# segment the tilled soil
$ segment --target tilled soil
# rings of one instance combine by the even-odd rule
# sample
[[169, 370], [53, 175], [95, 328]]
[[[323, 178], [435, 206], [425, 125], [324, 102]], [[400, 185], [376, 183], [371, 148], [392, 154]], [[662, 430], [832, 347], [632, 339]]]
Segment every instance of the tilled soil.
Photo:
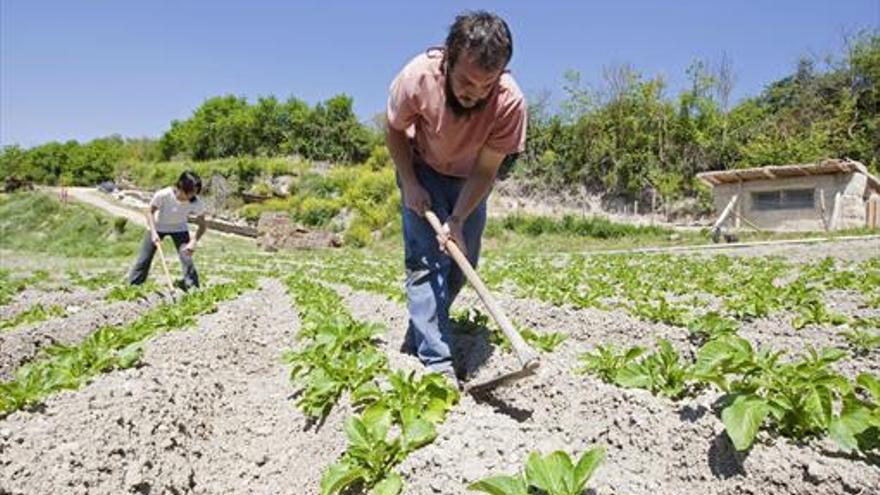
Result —
[[9, 380], [20, 366], [31, 360], [44, 348], [54, 344], [70, 345], [80, 341], [102, 326], [123, 324], [141, 315], [162, 301], [158, 294], [146, 299], [135, 302], [123, 301], [110, 303], [96, 301], [82, 309], [65, 317], [52, 319], [29, 325], [23, 325], [0, 333], [0, 380]]
[[105, 291], [94, 291], [86, 290], [80, 287], [70, 287], [65, 290], [44, 290], [28, 288], [15, 295], [9, 303], [0, 307], [0, 320], [5, 320], [13, 318], [17, 315], [26, 311], [39, 304], [46, 309], [53, 306], [59, 306], [72, 313], [77, 311], [88, 305], [96, 299], [100, 299]]
[[142, 367], [104, 374], [80, 390], [63, 393], [49, 398], [38, 412], [16, 412], [0, 422], [0, 494], [64, 493], [69, 494], [171, 493], [178, 494], [255, 493], [316, 493], [323, 469], [338, 458], [345, 446], [342, 422], [349, 412], [344, 404], [332, 411], [320, 428], [309, 423], [293, 404], [287, 368], [280, 360], [281, 353], [292, 344], [299, 320], [280, 281], [262, 280], [260, 289], [221, 305], [216, 313], [201, 318], [195, 328], [161, 335], [148, 342]]
[[[597, 493], [662, 494], [701, 493], [809, 494], [874, 493], [880, 484], [880, 468], [863, 460], [842, 456], [828, 440], [799, 444], [762, 432], [751, 451], [737, 454], [727, 438], [715, 404], [721, 394], [711, 391], [676, 402], [639, 390], [623, 389], [575, 372], [578, 356], [600, 343], [652, 346], [657, 338], [668, 338], [678, 350], [688, 356], [695, 350], [684, 329], [643, 322], [620, 311], [581, 310], [555, 307], [536, 301], [499, 297], [513, 320], [540, 331], [558, 331], [570, 336], [553, 354], [545, 354], [538, 375], [486, 394], [466, 395], [439, 429], [438, 440], [413, 454], [398, 468], [407, 481], [407, 494], [466, 493], [466, 484], [493, 475], [517, 472], [531, 450], [546, 452], [561, 449], [576, 455], [597, 444], [607, 448], [607, 459], [591, 483]], [[491, 347], [479, 336], [456, 334], [456, 356], [459, 366], [472, 375], [472, 384], [517, 368], [514, 356]], [[388, 325], [387, 346], [392, 352], [402, 342], [407, 309], [378, 295], [341, 290], [354, 315]], [[768, 319], [755, 322], [749, 337], [761, 335], [760, 326], [787, 327], [793, 335], [776, 331], [760, 343], [784, 349], [793, 339], [807, 339], [817, 346], [838, 344], [838, 337], [826, 328], [806, 328], [799, 335], [786, 323]], [[474, 295], [465, 291], [458, 305], [478, 304]], [[866, 370], [853, 360], [848, 375]]]
[[[337, 460], [347, 446], [342, 424], [352, 412], [345, 397], [320, 426], [310, 423], [294, 405], [295, 392], [280, 356], [292, 345], [300, 321], [280, 281], [263, 278], [258, 289], [221, 305], [216, 313], [201, 317], [194, 328], [161, 335], [148, 342], [141, 367], [101, 375], [82, 389], [55, 395], [34, 411], [20, 411], [0, 420], [0, 495], [43, 493], [86, 494], [142, 493], [213, 494], [220, 493], [317, 494], [324, 469]], [[576, 455], [593, 446], [604, 446], [608, 455], [590, 485], [596, 494], [675, 495], [687, 493], [726, 494], [875, 494], [880, 483], [880, 464], [841, 454], [829, 440], [796, 443], [762, 431], [750, 452], [734, 452], [717, 412], [719, 393], [711, 390], [677, 402], [639, 390], [624, 389], [576, 372], [579, 356], [600, 344], [653, 346], [658, 338], [666, 338], [688, 359], [696, 351], [686, 329], [644, 322], [620, 310], [574, 309], [500, 294], [499, 301], [516, 324], [542, 332], [558, 331], [569, 337], [553, 353], [544, 355], [537, 375], [485, 394], [465, 395], [439, 429], [435, 442], [412, 454], [396, 469], [405, 477], [407, 494], [465, 494], [467, 484], [488, 476], [518, 472], [530, 451], [564, 450]], [[378, 342], [393, 369], [422, 370], [416, 358], [399, 353], [407, 322], [407, 308], [382, 296], [333, 285], [355, 318], [380, 323], [388, 329]], [[778, 314], [746, 324], [739, 333], [757, 345], [800, 352], [807, 342], [816, 347], [845, 345], [834, 327], [791, 328], [791, 314]], [[517, 368], [514, 355], [488, 344], [485, 334], [455, 333], [454, 354], [461, 373], [471, 385]], [[864, 370], [877, 373], [880, 356], [875, 352], [837, 364], [849, 378]], [[134, 317], [104, 304], [93, 309], [121, 323]], [[875, 315], [843, 296], [833, 309]], [[473, 293], [465, 290], [456, 307], [481, 306]], [[0, 358], [15, 342], [15, 331], [0, 338]], [[70, 328], [45, 329], [46, 339], [70, 333]], [[69, 324], [84, 311], [60, 321]]]

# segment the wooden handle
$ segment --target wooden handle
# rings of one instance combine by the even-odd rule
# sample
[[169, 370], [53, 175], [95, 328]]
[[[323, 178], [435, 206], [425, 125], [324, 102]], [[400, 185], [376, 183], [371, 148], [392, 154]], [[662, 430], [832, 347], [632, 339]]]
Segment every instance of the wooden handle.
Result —
[[[452, 241], [447, 241], [444, 247], [457, 264], [476, 291], [494, 320], [500, 327], [512, 346], [523, 368], [535, 369], [538, 365], [537, 353], [527, 344], [499, 306], [456, 243]], [[443, 234], [442, 225], [434, 212], [429, 210], [425, 212], [425, 217], [439, 236]]]
[[161, 240], [156, 245], [160, 258], [164, 273], [166, 277], [166, 282], [168, 286], [170, 293], [173, 294], [174, 290], [172, 281], [167, 265], [163, 250], [161, 244]]

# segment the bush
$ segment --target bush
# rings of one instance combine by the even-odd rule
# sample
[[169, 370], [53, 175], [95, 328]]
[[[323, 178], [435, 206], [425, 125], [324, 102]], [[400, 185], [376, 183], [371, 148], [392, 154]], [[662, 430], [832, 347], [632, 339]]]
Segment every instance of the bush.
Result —
[[286, 198], [273, 198], [261, 203], [255, 203], [247, 204], [238, 210], [239, 214], [248, 221], [254, 222], [258, 221], [263, 212], [272, 211], [283, 211], [292, 212], [298, 205], [296, 198], [292, 197]]
[[373, 241], [372, 231], [368, 226], [361, 222], [355, 221], [349, 228], [344, 235], [344, 240], [345, 244], [357, 247], [363, 247], [368, 245]]
[[320, 227], [329, 224], [332, 219], [340, 212], [342, 205], [338, 199], [315, 197], [307, 197], [300, 203], [296, 213], [296, 218], [305, 224], [311, 226]]

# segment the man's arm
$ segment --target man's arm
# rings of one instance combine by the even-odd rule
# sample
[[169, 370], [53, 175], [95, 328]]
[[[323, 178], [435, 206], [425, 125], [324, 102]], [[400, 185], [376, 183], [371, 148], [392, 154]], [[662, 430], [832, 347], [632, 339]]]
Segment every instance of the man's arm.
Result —
[[448, 237], [444, 236], [439, 237], [441, 248], [445, 245], [445, 241], [451, 238], [463, 253], [467, 254], [463, 234], [463, 223], [489, 192], [494, 181], [498, 170], [506, 155], [484, 147], [479, 154], [475, 168], [467, 178], [464, 184], [451, 214], [447, 219], [445, 226], [448, 231]]
[[468, 217], [485, 197], [491, 188], [499, 168], [505, 157], [502, 153], [484, 147], [480, 152], [475, 168], [467, 178], [457, 200], [452, 213], [453, 220], [457, 219], [462, 222]]
[[431, 207], [430, 196], [420, 183], [414, 170], [412, 151], [406, 133], [395, 129], [390, 125], [386, 125], [386, 143], [401, 181], [404, 205], [422, 217], [425, 210]]

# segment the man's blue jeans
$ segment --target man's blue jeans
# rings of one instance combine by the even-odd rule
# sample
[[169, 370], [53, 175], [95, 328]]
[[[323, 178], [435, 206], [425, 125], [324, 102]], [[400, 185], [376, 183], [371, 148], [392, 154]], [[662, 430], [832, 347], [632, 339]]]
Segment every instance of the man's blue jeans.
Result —
[[[464, 275], [451, 258], [440, 251], [435, 231], [426, 220], [405, 206], [402, 213], [406, 276], [405, 287], [410, 320], [404, 345], [404, 349], [415, 354], [430, 371], [444, 371], [452, 368], [451, 339], [449, 309], [465, 282]], [[415, 162], [414, 167], [419, 181], [431, 196], [431, 208], [443, 223], [451, 213], [466, 179], [442, 175], [426, 165]], [[476, 268], [481, 246], [481, 238], [486, 222], [486, 203], [485, 198], [464, 222], [463, 229], [468, 259]]]

